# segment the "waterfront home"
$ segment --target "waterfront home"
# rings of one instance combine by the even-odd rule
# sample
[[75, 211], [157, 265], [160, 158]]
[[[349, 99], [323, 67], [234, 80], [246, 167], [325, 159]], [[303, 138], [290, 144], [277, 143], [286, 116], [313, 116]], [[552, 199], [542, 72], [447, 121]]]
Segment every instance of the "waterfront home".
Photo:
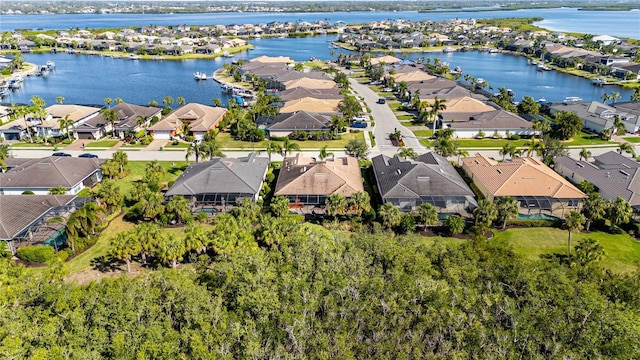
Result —
[[115, 112], [117, 117], [113, 124], [105, 118], [104, 113], [101, 113], [82, 124], [73, 128], [74, 137], [78, 139], [98, 139], [113, 131], [113, 135], [124, 139], [125, 132], [135, 132], [146, 128], [154, 117], [160, 118], [162, 109], [157, 107], [141, 106], [125, 103], [120, 103], [110, 109]]
[[282, 137], [291, 135], [295, 131], [303, 131], [309, 133], [317, 131], [329, 131], [332, 117], [333, 114], [325, 114], [316, 112], [304, 111], [305, 110], [291, 113], [279, 113], [274, 119], [266, 128], [268, 137]]
[[[470, 117], [484, 112], [495, 111], [495, 107], [489, 105], [485, 102], [466, 96], [457, 98], [449, 99], [445, 102], [446, 108], [440, 111], [439, 115], [444, 122], [461, 121], [469, 120]], [[430, 104], [433, 104], [435, 97], [429, 94], [423, 98], [421, 93], [420, 99]]]
[[334, 158], [318, 161], [314, 158], [306, 157], [299, 153], [292, 157], [285, 158], [278, 176], [274, 195], [287, 197], [289, 201], [289, 207], [296, 212], [305, 213], [322, 212], [327, 198], [332, 194], [339, 194], [348, 198], [357, 192], [363, 192], [364, 188], [359, 165], [357, 159], [353, 157]]
[[302, 98], [285, 102], [283, 107], [280, 110], [281, 113], [292, 113], [300, 111], [304, 111], [320, 113], [338, 113], [338, 105], [343, 100], [337, 99], [319, 99], [308, 97]]
[[[0, 126], [0, 137], [6, 140], [19, 140], [28, 137], [27, 128], [31, 129], [35, 136], [48, 137], [58, 137], [66, 135], [67, 131], [71, 131], [76, 127], [83, 124], [87, 121], [98, 115], [99, 108], [95, 107], [67, 104], [54, 104], [45, 109], [45, 117], [43, 118], [36, 114], [30, 114], [23, 118], [19, 118], [11, 122], [6, 123]], [[73, 122], [68, 128], [60, 126], [60, 119], [67, 119]]]
[[380, 65], [378, 64], [387, 65], [391, 65], [396, 64], [401, 62], [402, 60], [396, 57], [388, 55], [383, 55], [385, 56], [375, 57], [370, 59], [370, 65]]
[[411, 86], [416, 83], [412, 83], [408, 87], [412, 94], [419, 91], [421, 101], [425, 101], [432, 103], [436, 96], [441, 100], [446, 100], [447, 109], [450, 101], [452, 104], [457, 104], [459, 99], [464, 99], [461, 103], [469, 105], [468, 98], [473, 99], [481, 103], [487, 103], [487, 97], [479, 93], [476, 93], [464, 87], [457, 85], [446, 87], [431, 87], [431, 84], [427, 85], [429, 87], [420, 87], [424, 84], [417, 84], [417, 86]]
[[514, 158], [509, 161], [500, 162], [478, 153], [474, 157], [461, 158], [463, 170], [483, 196], [490, 201], [503, 197], [509, 196], [520, 202], [520, 212], [530, 214], [546, 214], [563, 218], [566, 212], [572, 210], [579, 210], [584, 200], [587, 196], [572, 184], [539, 160], [532, 158]]
[[454, 138], [474, 138], [482, 134], [487, 137], [496, 136], [503, 138], [511, 136], [509, 135], [530, 136], [538, 135], [539, 131], [532, 129], [532, 123], [513, 113], [508, 112], [504, 110], [492, 110], [471, 115], [465, 118], [459, 117], [453, 119], [449, 117], [446, 126], [454, 130]]
[[296, 62], [287, 56], [282, 56], [272, 57], [264, 55], [262, 56], [256, 57], [249, 60], [247, 61], [250, 63], [279, 63], [290, 64]]
[[436, 207], [439, 213], [465, 213], [477, 207], [474, 193], [450, 163], [443, 157], [433, 152], [428, 152], [413, 160], [403, 159], [398, 156], [390, 157], [383, 155], [378, 155], [371, 160], [378, 190], [383, 203], [391, 203], [404, 211], [410, 211], [423, 203], [428, 203]]
[[630, 63], [622, 63], [611, 66], [611, 68], [613, 75], [621, 79], [628, 80], [640, 80], [640, 64], [638, 63], [628, 62]]
[[[179, 134], [183, 134], [192, 136], [197, 140], [202, 140], [206, 134], [216, 128], [226, 113], [226, 108], [208, 106], [196, 103], [189, 103], [175, 110], [149, 128], [150, 134], [155, 139], [163, 139], [168, 140], [175, 137]], [[186, 123], [186, 130], [184, 128]]]
[[312, 89], [301, 87], [296, 88], [282, 91], [277, 94], [282, 101], [286, 101], [295, 100], [307, 97], [319, 99], [337, 99], [341, 100], [345, 97], [340, 94], [340, 88], [322, 89]]
[[586, 102], [578, 102], [565, 102], [558, 104], [555, 103], [550, 106], [550, 112], [552, 115], [559, 111], [565, 111], [574, 113], [582, 119], [585, 129], [594, 132], [601, 132], [605, 129], [611, 129], [616, 118], [620, 119], [624, 125], [626, 132], [631, 133], [636, 133], [639, 129], [640, 125], [638, 116], [596, 101]]
[[81, 158], [57, 156], [51, 156], [39, 159], [9, 158], [5, 160], [8, 170], [0, 174], [0, 195], [20, 195], [26, 191], [30, 191], [37, 195], [47, 195], [52, 187], [64, 187], [69, 195], [76, 195], [86, 187], [92, 187], [103, 179], [100, 167], [102, 161], [96, 158]]
[[330, 89], [337, 88], [337, 84], [333, 80], [327, 79], [319, 79], [307, 77], [303, 77], [298, 79], [290, 80], [283, 83], [284, 87], [282, 90], [288, 90], [300, 87], [315, 89]]
[[392, 75], [392, 76], [397, 84], [403, 81], [408, 83], [415, 82], [426, 81], [434, 79], [436, 77], [425, 72], [421, 70], [415, 70], [410, 72], [402, 72]]
[[65, 218], [79, 207], [82, 202], [74, 195], [2, 195], [0, 199], [0, 240], [7, 243], [7, 248], [12, 254], [16, 253], [18, 247], [30, 245], [47, 245], [55, 247], [61, 244], [64, 239], [62, 237], [64, 224], [47, 224], [47, 220], [58, 215]]
[[181, 196], [189, 200], [195, 210], [205, 207], [209, 207], [223, 211], [237, 204], [242, 199], [248, 199], [255, 203], [258, 199], [269, 165], [269, 159], [257, 156], [253, 152], [249, 156], [240, 158], [216, 158], [206, 162], [190, 164], [166, 193], [165, 197], [169, 199], [174, 196]]
[[586, 181], [594, 185], [597, 189], [601, 197], [606, 200], [614, 200], [619, 197], [629, 202], [633, 208], [640, 211], [640, 163], [632, 158], [626, 157], [614, 151], [610, 151], [601, 155], [594, 156], [594, 162], [579, 160], [564, 156], [555, 159], [555, 170], [575, 184], [579, 184], [582, 181]]

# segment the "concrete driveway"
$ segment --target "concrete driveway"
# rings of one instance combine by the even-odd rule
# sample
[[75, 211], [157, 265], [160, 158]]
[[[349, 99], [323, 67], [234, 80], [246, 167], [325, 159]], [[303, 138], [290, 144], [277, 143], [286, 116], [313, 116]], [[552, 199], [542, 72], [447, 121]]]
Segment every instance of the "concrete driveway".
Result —
[[404, 142], [406, 146], [413, 149], [416, 153], [421, 154], [427, 152], [427, 149], [419, 143], [419, 141], [413, 133], [399, 122], [392, 111], [387, 104], [378, 104], [377, 101], [381, 97], [366, 85], [358, 83], [355, 79], [350, 78], [351, 87], [363, 100], [371, 111], [371, 114], [375, 122], [374, 133], [376, 143], [376, 147], [371, 152], [371, 157], [381, 153], [391, 156], [397, 153], [398, 147], [392, 145], [389, 135], [397, 129], [401, 131]]

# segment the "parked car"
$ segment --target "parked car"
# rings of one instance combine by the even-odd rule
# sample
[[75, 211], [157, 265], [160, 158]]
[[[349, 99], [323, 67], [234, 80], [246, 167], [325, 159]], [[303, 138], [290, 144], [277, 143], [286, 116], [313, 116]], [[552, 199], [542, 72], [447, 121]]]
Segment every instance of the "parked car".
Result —
[[350, 126], [354, 128], [365, 128], [369, 125], [365, 122], [359, 121], [353, 121], [355, 122], [351, 122]]
[[73, 155], [67, 153], [61, 152], [56, 152], [51, 155], [53, 156], [70, 157]]
[[379, 104], [384, 104], [386, 103], [386, 99], [384, 98], [379, 98], [377, 102]]
[[98, 158], [98, 156], [94, 154], [88, 153], [84, 153], [77, 156], [80, 158]]
[[366, 116], [357, 116], [351, 121], [354, 122], [364, 122], [368, 120], [368, 117]]
[[379, 85], [383, 82], [379, 81], [374, 81], [369, 83], [371, 84], [369, 85]]

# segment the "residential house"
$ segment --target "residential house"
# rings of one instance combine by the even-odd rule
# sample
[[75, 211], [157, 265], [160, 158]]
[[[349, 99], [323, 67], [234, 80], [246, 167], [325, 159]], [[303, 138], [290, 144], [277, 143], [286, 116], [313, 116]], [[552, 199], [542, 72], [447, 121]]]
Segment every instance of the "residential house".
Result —
[[454, 138], [473, 138], [483, 133], [487, 136], [499, 135], [501, 137], [507, 137], [511, 135], [528, 136], [532, 136], [539, 133], [532, 128], [532, 123], [513, 113], [508, 112], [504, 110], [494, 110], [471, 115], [467, 118], [458, 118], [447, 123], [447, 127], [454, 129]]
[[[35, 136], [57, 137], [66, 135], [67, 131], [71, 131], [76, 127], [81, 125], [98, 115], [99, 108], [86, 106], [67, 104], [54, 104], [45, 109], [46, 116], [43, 120], [35, 114], [31, 114], [24, 118], [20, 118], [0, 126], [0, 137], [6, 140], [18, 140], [28, 137], [27, 129], [31, 129]], [[68, 129], [60, 126], [60, 120], [66, 118], [74, 122]]]
[[269, 137], [275, 136], [280, 137], [289, 136], [295, 131], [315, 132], [316, 131], [329, 131], [332, 117], [332, 114], [324, 114], [315, 112], [303, 111], [305, 110], [291, 113], [281, 113], [276, 116], [272, 123], [267, 126], [267, 133]]
[[586, 195], [572, 184], [539, 160], [532, 158], [514, 158], [508, 161], [499, 162], [493, 159], [478, 153], [474, 156], [462, 158], [463, 169], [483, 196], [490, 201], [503, 197], [509, 196], [520, 202], [520, 212], [530, 214], [547, 214], [562, 218], [567, 211], [574, 210], [579, 210]]
[[382, 56], [373, 58], [370, 59], [370, 65], [380, 65], [378, 64], [391, 65], [396, 64], [401, 62], [402, 60], [393, 56], [387, 55]]
[[624, 125], [627, 132], [634, 133], [640, 129], [639, 116], [625, 112], [608, 105], [595, 101], [590, 102], [566, 102], [559, 104], [554, 104], [550, 106], [550, 113], [554, 114], [559, 111], [565, 111], [574, 113], [581, 118], [586, 129], [592, 131], [600, 133], [602, 130], [612, 128], [616, 118], [620, 119]]
[[240, 158], [216, 158], [206, 162], [191, 164], [180, 176], [166, 193], [165, 197], [181, 196], [186, 198], [197, 208], [210, 206], [223, 211], [229, 207], [237, 204], [242, 199], [250, 199], [253, 203], [257, 201], [270, 163], [267, 158], [257, 157], [255, 152], [248, 156]]
[[276, 183], [274, 196], [285, 196], [290, 200], [289, 208], [302, 213], [321, 212], [328, 197], [333, 194], [339, 194], [348, 198], [357, 192], [363, 192], [364, 188], [359, 165], [357, 159], [353, 157], [334, 158], [318, 161], [314, 158], [306, 157], [299, 153], [295, 156], [285, 158]]
[[99, 139], [114, 129], [114, 136], [124, 137], [125, 132], [130, 131], [137, 131], [146, 127], [154, 116], [160, 117], [162, 108], [146, 106], [141, 106], [125, 103], [121, 103], [111, 108], [117, 116], [114, 122], [115, 129], [112, 128], [112, 125], [105, 117], [103, 112], [93, 117], [82, 124], [73, 128], [74, 137], [78, 139]]
[[338, 104], [343, 100], [337, 99], [317, 99], [315, 98], [307, 97], [302, 99], [293, 100], [285, 102], [283, 107], [280, 110], [281, 113], [292, 113], [300, 111], [304, 111], [322, 113], [338, 113]]
[[303, 98], [308, 97], [319, 99], [337, 99], [342, 100], [344, 96], [340, 94], [340, 88], [322, 89], [312, 89], [301, 87], [296, 88], [282, 91], [278, 95], [281, 100], [287, 102], [285, 101], [295, 100]]
[[611, 151], [594, 157], [594, 162], [583, 161], [564, 156], [555, 159], [555, 170], [575, 184], [579, 184], [582, 180], [593, 184], [597, 189], [602, 198], [606, 200], [614, 200], [619, 197], [629, 202], [635, 210], [640, 210], [640, 163], [632, 158], [626, 157], [614, 151]]
[[182, 133], [193, 136], [198, 140], [202, 140], [206, 134], [216, 128], [226, 113], [226, 108], [208, 106], [196, 103], [189, 103], [173, 111], [164, 118], [149, 128], [150, 134], [156, 139], [163, 139], [168, 140]]
[[284, 82], [284, 88], [281, 90], [288, 90], [300, 87], [315, 89], [330, 89], [337, 88], [337, 84], [333, 80], [325, 79], [318, 79], [306, 77], [296, 79]]
[[39, 159], [7, 158], [6, 162], [8, 170], [0, 174], [0, 195], [20, 195], [26, 191], [30, 191], [37, 195], [47, 195], [50, 188], [62, 187], [66, 188], [69, 195], [76, 195], [86, 187], [91, 187], [102, 180], [102, 174], [100, 167], [102, 160], [94, 158], [79, 158], [71, 157], [51, 156]]
[[83, 203], [74, 195], [2, 195], [0, 199], [0, 240], [5, 241], [10, 252], [14, 255], [20, 246], [43, 244], [56, 247], [62, 244], [66, 239], [63, 232], [64, 228], [62, 224], [47, 224], [47, 220], [55, 216], [66, 217]]
[[464, 213], [471, 210], [477, 206], [474, 193], [446, 158], [429, 151], [413, 160], [405, 160], [398, 156], [390, 157], [383, 155], [378, 155], [371, 160], [378, 189], [384, 203], [391, 203], [404, 211], [410, 211], [421, 204], [428, 203], [436, 207], [439, 213]]

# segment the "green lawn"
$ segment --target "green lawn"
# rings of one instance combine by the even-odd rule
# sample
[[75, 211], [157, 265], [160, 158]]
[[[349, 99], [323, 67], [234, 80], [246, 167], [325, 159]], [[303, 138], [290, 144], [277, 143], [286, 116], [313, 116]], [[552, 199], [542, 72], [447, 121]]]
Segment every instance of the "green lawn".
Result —
[[626, 140], [627, 142], [634, 143], [640, 143], [640, 137], [623, 137], [622, 139]]
[[416, 117], [414, 115], [410, 114], [405, 114], [401, 115], [396, 115], [396, 118], [400, 121], [412, 120]]
[[[129, 171], [129, 174], [125, 177], [117, 181], [117, 183], [122, 191], [126, 195], [134, 186], [134, 182], [141, 179], [144, 175], [146, 166], [149, 162], [145, 161], [130, 161], [124, 169]], [[161, 180], [162, 182], [167, 183], [176, 179], [183, 171], [187, 165], [186, 161], [173, 162], [171, 161], [159, 161], [159, 164], [164, 167], [166, 171]]]
[[116, 145], [119, 141], [120, 140], [101, 140], [103, 141], [99, 141], [91, 142], [86, 144], [86, 148], [110, 148]]
[[[486, 138], [482, 139], [460, 139], [456, 140], [459, 147], [464, 148], [500, 148], [509, 143], [513, 144], [517, 147], [521, 148], [525, 148], [530, 140], [528, 139], [511, 140], [507, 139], [499, 139]], [[613, 143], [599, 139], [597, 135], [595, 135], [584, 133], [580, 133], [579, 135], [563, 143], [567, 146], [578, 146], [601, 145], [605, 144], [616, 145]], [[429, 140], [424, 139], [420, 142], [424, 145], [429, 144]]]
[[[566, 254], [567, 248], [568, 231], [555, 228], [522, 228], [496, 232], [494, 239], [506, 239], [513, 247], [515, 252], [529, 259], [539, 259], [542, 254]], [[640, 243], [626, 233], [613, 235], [601, 232], [592, 232], [590, 233], [574, 233], [572, 237], [572, 246], [577, 245], [582, 238], [590, 237], [595, 239], [603, 246], [605, 253], [601, 265], [617, 273], [630, 272], [637, 269], [637, 265], [640, 260]]]
[[191, 143], [182, 142], [178, 142], [175, 146], [173, 143], [169, 143], [163, 147], [166, 149], [186, 149], [190, 147], [191, 145]]
[[582, 132], [580, 134], [565, 142], [566, 146], [578, 146], [597, 145], [610, 144], [615, 145], [615, 144], [605, 140], [600, 139], [598, 135], [590, 134]]
[[433, 134], [433, 130], [422, 129], [420, 130], [413, 130], [414, 135], [418, 136], [431, 137]]
[[[297, 143], [303, 149], [319, 149], [326, 145], [330, 149], [335, 149], [344, 148], [346, 144], [349, 140], [354, 138], [363, 140], [364, 138], [363, 132], [357, 133], [348, 133], [342, 134], [340, 140], [320, 141], [311, 141], [313, 140], [301, 141], [293, 140], [292, 142]], [[267, 140], [255, 143], [237, 140], [233, 139], [229, 133], [220, 133], [216, 136], [216, 140], [220, 143], [223, 148], [229, 148], [243, 150], [253, 149], [258, 150], [264, 150], [266, 147], [269, 141]]]
[[[13, 147], [19, 148], [23, 147], [36, 147], [49, 148], [53, 148], [54, 146], [49, 144], [22, 142], [18, 142], [20, 143], [15, 143], [10, 146]], [[62, 144], [58, 146], [60, 147], [67, 146]]]

